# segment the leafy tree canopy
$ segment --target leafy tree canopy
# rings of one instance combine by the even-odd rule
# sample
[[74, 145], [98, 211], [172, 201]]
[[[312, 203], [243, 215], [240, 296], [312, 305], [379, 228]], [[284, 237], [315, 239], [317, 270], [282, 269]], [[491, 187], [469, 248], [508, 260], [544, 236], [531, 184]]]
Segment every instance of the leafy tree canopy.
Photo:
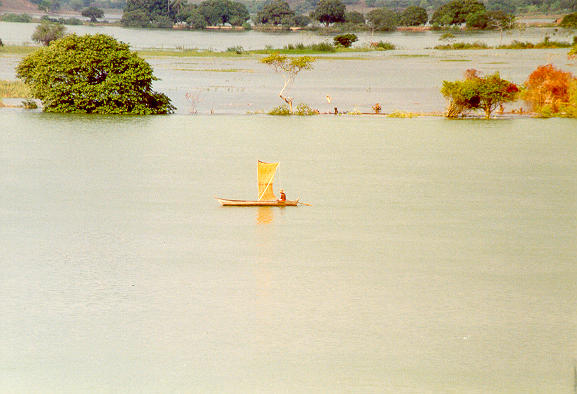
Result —
[[53, 23], [45, 21], [42, 21], [40, 25], [37, 26], [32, 36], [33, 41], [41, 43], [46, 46], [52, 42], [64, 36], [66, 28], [61, 24], [57, 23]]
[[294, 24], [295, 26], [304, 27], [308, 26], [311, 22], [311, 20], [308, 16], [304, 15], [296, 15], [294, 18]]
[[422, 25], [427, 23], [428, 19], [428, 15], [426, 9], [418, 6], [410, 6], [400, 13], [399, 21], [400, 25], [405, 26], [417, 26]]
[[42, 101], [45, 112], [80, 113], [111, 114], [164, 114], [173, 112], [175, 108], [164, 94], [152, 91], [152, 81], [156, 80], [149, 64], [129, 49], [128, 45], [120, 42], [107, 35], [101, 34], [80, 36], [73, 34], [53, 42], [50, 46], [38, 49], [24, 58], [17, 67], [17, 77], [23, 80], [30, 88], [33, 95]]
[[82, 16], [90, 18], [90, 21], [94, 23], [95, 22], [97, 22], [97, 19], [101, 18], [105, 15], [102, 9], [94, 7], [88, 7], [90, 8], [85, 8], [81, 13]]
[[205, 17], [206, 22], [210, 25], [217, 25], [227, 23], [229, 23], [234, 26], [240, 26], [249, 19], [250, 15], [245, 5], [239, 2], [228, 0], [205, 0], [200, 3], [199, 10], [201, 14]]
[[431, 19], [431, 23], [441, 25], [452, 25], [465, 23], [467, 16], [485, 10], [484, 4], [475, 0], [453, 0], [441, 6], [435, 11]]
[[467, 70], [465, 76], [465, 80], [452, 82], [448, 81], [443, 81], [443, 85], [441, 91], [442, 95], [447, 98], [449, 102], [447, 114], [448, 117], [456, 117], [469, 111], [479, 109], [484, 111], [486, 117], [490, 118], [492, 112], [498, 107], [507, 102], [514, 101], [517, 97], [519, 90], [515, 84], [501, 78], [498, 72], [490, 75], [482, 76], [477, 70]]
[[165, 0], [127, 0], [121, 20], [121, 23], [126, 26], [135, 27], [149, 27], [153, 21], [157, 20], [161, 16], [168, 16], [170, 10]]
[[176, 16], [176, 22], [185, 22], [189, 28], [194, 29], [203, 29], [207, 26], [207, 22], [196, 5], [188, 5], [180, 11]]
[[365, 18], [363, 14], [357, 11], [353, 11], [349, 12], [345, 12], [345, 22], [355, 24], [365, 24]]
[[515, 17], [512, 15], [499, 10], [495, 11], [487, 11], [483, 10], [468, 15], [466, 19], [467, 27], [473, 28], [486, 29], [509, 30], [515, 27]]
[[565, 28], [577, 29], [577, 12], [570, 14], [564, 16], [560, 24], [560, 26], [564, 27]]
[[571, 89], [576, 80], [570, 72], [566, 72], [556, 68], [553, 65], [549, 64], [544, 66], [540, 66], [530, 74], [525, 84], [526, 89], [523, 93], [522, 97], [531, 107], [536, 112], [550, 111], [555, 114], [564, 106], [571, 101]]
[[371, 11], [367, 14], [367, 19], [370, 25], [374, 30], [381, 31], [391, 31], [395, 30], [398, 24], [398, 15], [390, 9], [383, 7], [384, 8], [375, 9]]
[[266, 3], [262, 10], [257, 14], [256, 21], [257, 23], [278, 25], [281, 24], [292, 24], [295, 13], [290, 8], [289, 4], [284, 0], [273, 0]]
[[320, 0], [314, 11], [311, 14], [312, 17], [327, 26], [331, 23], [344, 22], [345, 20], [345, 10], [346, 6], [339, 0]]
[[335, 36], [333, 39], [335, 46], [341, 46], [347, 48], [351, 47], [354, 42], [358, 41], [358, 38], [356, 34], [350, 33], [346, 33], [348, 34], [343, 34]]
[[150, 26], [150, 17], [148, 13], [144, 10], [137, 10], [127, 11], [125, 10], [122, 15], [121, 22], [124, 26], [133, 27], [146, 27]]
[[493, 0], [487, 4], [487, 9], [489, 10], [498, 11], [502, 11], [506, 13], [513, 14], [517, 11], [517, 4], [513, 1], [515, 0]]

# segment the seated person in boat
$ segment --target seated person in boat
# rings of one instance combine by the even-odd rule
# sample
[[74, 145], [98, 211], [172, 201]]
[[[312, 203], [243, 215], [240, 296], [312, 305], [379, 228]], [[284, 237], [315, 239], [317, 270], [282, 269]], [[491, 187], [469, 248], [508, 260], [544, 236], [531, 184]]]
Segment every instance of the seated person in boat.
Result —
[[286, 194], [285, 194], [283, 189], [280, 189], [280, 197], [278, 201], [281, 202], [286, 202]]

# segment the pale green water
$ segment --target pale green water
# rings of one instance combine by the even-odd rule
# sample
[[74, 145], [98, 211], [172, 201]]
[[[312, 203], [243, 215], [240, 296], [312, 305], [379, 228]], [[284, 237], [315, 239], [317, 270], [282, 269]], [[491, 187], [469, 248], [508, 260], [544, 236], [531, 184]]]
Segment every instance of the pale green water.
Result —
[[[577, 141], [575, 120], [449, 121], [438, 119], [333, 118], [286, 119], [258, 116], [81, 117], [0, 110], [0, 372], [1, 393], [177, 393], [208, 392], [573, 393], [573, 360], [577, 355], [577, 245]], [[290, 198], [298, 196], [314, 206], [282, 209], [221, 208], [212, 197], [251, 198], [256, 195], [256, 160], [281, 161], [280, 182]]]
[[[127, 28], [115, 26], [66, 26], [68, 32], [80, 34], [92, 34], [101, 33], [108, 34], [131, 45], [135, 48], [189, 48], [211, 49], [222, 51], [228, 48], [240, 45], [247, 49], [263, 49], [268, 45], [277, 48], [281, 48], [289, 43], [303, 43], [307, 44], [325, 41], [332, 41], [332, 36], [322, 35], [315, 32], [269, 33], [254, 31], [243, 31], [239, 32], [229, 31], [220, 32], [208, 31], [177, 31], [165, 29], [145, 29]], [[575, 31], [567, 29], [541, 28], [528, 28], [528, 29], [508, 31], [502, 35], [497, 32], [491, 31], [455, 33], [459, 41], [471, 42], [480, 40], [490, 45], [496, 45], [517, 40], [537, 42], [542, 40], [546, 34], [556, 40], [571, 41]], [[391, 42], [401, 49], [416, 50], [436, 46], [443, 31], [427, 31], [422, 33], [408, 32], [358, 32], [359, 41], [356, 45], [366, 45], [370, 42], [383, 40]], [[16, 45], [33, 42], [31, 37], [37, 24], [33, 23], [22, 23], [0, 22], [0, 36], [5, 44]]]

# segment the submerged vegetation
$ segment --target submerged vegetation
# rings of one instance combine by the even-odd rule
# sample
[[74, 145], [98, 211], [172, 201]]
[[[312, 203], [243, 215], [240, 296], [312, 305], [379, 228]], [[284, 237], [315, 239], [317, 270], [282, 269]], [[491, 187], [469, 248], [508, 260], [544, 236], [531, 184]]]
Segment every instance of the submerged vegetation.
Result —
[[508, 102], [514, 101], [517, 97], [519, 89], [515, 84], [501, 78], [498, 72], [490, 75], [484, 76], [477, 70], [471, 69], [466, 71], [464, 80], [451, 82], [449, 81], [444, 81], [441, 91], [442, 95], [448, 100], [447, 117], [455, 118], [476, 110], [482, 110], [486, 118], [490, 118], [493, 111], [497, 108]]
[[537, 43], [527, 42], [529, 41], [523, 42], [517, 40], [513, 40], [510, 44], [501, 45], [494, 47], [490, 46], [483, 42], [477, 41], [472, 43], [460, 42], [438, 45], [433, 48], [439, 50], [456, 50], [479, 49], [549, 49], [568, 48], [577, 44], [577, 36], [573, 37], [573, 41], [572, 43], [564, 41], [557, 41], [551, 40], [549, 36], [545, 36], [543, 40]]
[[439, 50], [453, 50], [476, 49], [490, 49], [490, 47], [485, 43], [478, 41], [472, 43], [458, 42], [448, 44], [438, 45], [433, 48]]
[[[495, 48], [500, 49], [545, 49], [568, 48], [572, 46], [572, 43], [561, 41], [555, 41], [551, 40], [547, 35], [541, 42], [536, 43], [526, 42], [522, 42], [515, 40], [510, 44], [506, 45], [501, 45]], [[573, 39], [573, 44], [577, 43], [577, 35]]]
[[268, 112], [269, 115], [280, 116], [288, 116], [292, 115], [303, 116], [311, 116], [318, 115], [319, 111], [315, 109], [304, 103], [299, 103], [296, 107], [295, 111], [291, 111], [290, 107], [285, 104], [274, 108]]
[[[446, 116], [452, 118], [461, 116], [478, 109], [484, 110], [486, 118], [490, 117], [492, 112], [498, 107], [503, 112], [503, 104], [514, 101], [520, 98], [528, 105], [533, 114], [542, 117], [566, 117], [577, 118], [577, 79], [572, 73], [558, 69], [550, 64], [538, 67], [530, 75], [522, 87], [500, 78], [498, 73], [486, 76], [473, 69], [466, 71], [464, 80], [451, 82], [444, 80], [441, 92], [448, 101]], [[519, 113], [523, 112], [522, 108]]]

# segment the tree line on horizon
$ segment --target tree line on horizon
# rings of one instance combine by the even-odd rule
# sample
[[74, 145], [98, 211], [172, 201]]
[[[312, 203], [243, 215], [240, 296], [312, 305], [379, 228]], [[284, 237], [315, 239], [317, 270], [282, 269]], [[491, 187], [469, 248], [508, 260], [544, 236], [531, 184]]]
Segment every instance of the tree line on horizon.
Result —
[[[493, 1], [467, 0], [391, 0], [371, 3], [379, 6], [364, 14], [346, 6], [351, 4], [351, 0], [304, 0], [312, 9], [308, 15], [299, 12], [299, 4], [293, 9], [287, 0], [267, 0], [261, 3], [253, 2], [250, 10], [242, 1], [228, 0], [203, 0], [199, 4], [191, 3], [186, 0], [127, 0], [122, 19], [122, 25], [133, 27], [172, 27], [176, 24], [192, 29], [202, 29], [208, 26], [222, 25], [243, 26], [250, 29], [251, 24], [289, 27], [294, 26], [304, 27], [316, 22], [328, 26], [332, 24], [348, 24], [350, 28], [360, 30], [393, 31], [399, 26], [416, 26], [428, 24], [439, 27], [465, 25], [469, 28], [484, 29], [503, 29], [510, 28], [514, 22], [514, 13], [520, 6], [536, 7], [543, 3], [541, 0], [497, 0]], [[560, 7], [577, 11], [577, 0], [553, 0]], [[368, 5], [372, 0], [362, 0]]]
[[[577, 12], [577, 0], [481, 0], [488, 11], [501, 11], [512, 14], [552, 13], [550, 12], [565, 13]], [[52, 12], [64, 9], [71, 9], [77, 11], [92, 7], [103, 9], [126, 9], [128, 0], [28, 0], [37, 6], [40, 11]], [[422, 7], [430, 13], [452, 0], [341, 0], [345, 5], [360, 8], [377, 8], [386, 7], [398, 12], [410, 7]], [[297, 15], [305, 15], [316, 8], [320, 0], [290, 0], [289, 4]], [[262, 10], [271, 0], [240, 0], [251, 14], [255, 14]], [[165, 3], [175, 2], [177, 6], [182, 0], [166, 0]], [[193, 3], [198, 4], [198, 0]]]

